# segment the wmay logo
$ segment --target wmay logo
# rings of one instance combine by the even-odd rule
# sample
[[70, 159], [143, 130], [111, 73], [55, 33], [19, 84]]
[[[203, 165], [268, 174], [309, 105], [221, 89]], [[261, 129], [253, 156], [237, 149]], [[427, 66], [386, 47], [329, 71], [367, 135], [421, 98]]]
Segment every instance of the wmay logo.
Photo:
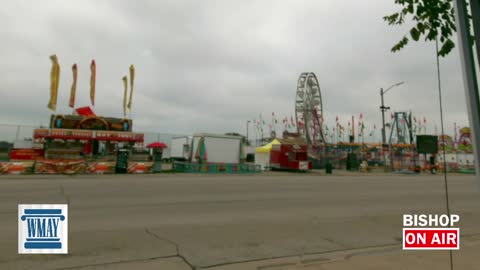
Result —
[[68, 204], [31, 204], [33, 205], [20, 204], [18, 207], [18, 235], [19, 239], [18, 244], [18, 254], [68, 254]]

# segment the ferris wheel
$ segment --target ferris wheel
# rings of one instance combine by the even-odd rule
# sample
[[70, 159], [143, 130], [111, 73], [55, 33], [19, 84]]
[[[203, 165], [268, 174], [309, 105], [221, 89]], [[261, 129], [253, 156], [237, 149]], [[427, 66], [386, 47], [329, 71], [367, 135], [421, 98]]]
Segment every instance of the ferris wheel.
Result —
[[298, 132], [302, 137], [306, 138], [308, 144], [315, 146], [326, 142], [323, 132], [323, 108], [320, 87], [317, 78], [313, 72], [306, 72], [301, 74], [298, 80], [297, 86], [295, 106], [296, 120]]

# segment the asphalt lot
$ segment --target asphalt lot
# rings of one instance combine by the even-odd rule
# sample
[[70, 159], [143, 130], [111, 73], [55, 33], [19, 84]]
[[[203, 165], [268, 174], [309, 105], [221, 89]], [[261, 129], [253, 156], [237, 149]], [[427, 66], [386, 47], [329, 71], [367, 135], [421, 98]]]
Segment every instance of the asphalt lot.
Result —
[[[335, 268], [331, 258], [350, 252], [370, 254], [377, 262], [390, 256], [398, 256], [389, 260], [398, 264], [383, 266], [392, 269], [428, 269], [415, 267], [429, 261], [437, 263], [448, 257], [446, 253], [415, 253], [413, 261], [402, 255], [401, 245], [402, 215], [408, 213], [445, 213], [444, 185], [442, 176], [387, 175], [349, 174], [328, 176], [312, 174], [271, 173], [259, 175], [201, 175], [179, 174], [138, 175], [68, 176], [0, 176], [0, 269], [193, 269], [286, 269], [295, 265], [285, 263], [262, 268], [259, 264], [291, 258], [304, 258], [321, 255], [331, 262], [323, 268], [301, 268], [306, 269], [353, 269], [346, 265]], [[18, 203], [69, 203], [69, 255], [17, 255], [17, 207]], [[480, 250], [480, 225], [480, 193], [476, 187], [474, 176], [452, 175], [449, 178], [452, 213], [461, 215], [460, 229], [464, 240], [460, 251], [455, 251], [457, 262], [467, 265], [480, 265], [477, 255], [465, 256], [461, 254], [478, 254]], [[355, 269], [374, 269], [375, 261], [364, 259], [356, 263]], [[425, 262], [419, 261], [417, 256], [425, 256]], [[335, 260], [345, 264], [345, 260]]]

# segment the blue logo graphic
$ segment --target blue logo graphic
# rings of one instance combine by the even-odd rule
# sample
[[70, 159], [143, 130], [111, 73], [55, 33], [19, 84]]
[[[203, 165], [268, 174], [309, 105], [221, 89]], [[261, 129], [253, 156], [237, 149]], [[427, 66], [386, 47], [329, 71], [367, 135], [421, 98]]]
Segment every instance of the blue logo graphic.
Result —
[[68, 224], [67, 223], [67, 205], [19, 205], [19, 214], [20, 218], [19, 223], [19, 253], [67, 253]]
[[26, 249], [62, 249], [62, 244], [58, 235], [58, 226], [60, 222], [65, 220], [61, 209], [25, 209], [24, 214], [20, 219], [27, 222], [28, 236], [24, 245]]

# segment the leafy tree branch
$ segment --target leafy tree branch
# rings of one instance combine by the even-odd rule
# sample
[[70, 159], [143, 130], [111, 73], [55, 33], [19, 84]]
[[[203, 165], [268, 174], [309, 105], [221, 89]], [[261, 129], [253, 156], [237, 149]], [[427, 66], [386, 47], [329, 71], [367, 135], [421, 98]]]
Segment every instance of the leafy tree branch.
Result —
[[[426, 41], [434, 41], [438, 37], [441, 44], [438, 54], [443, 57], [450, 53], [455, 46], [452, 37], [456, 31], [454, 7], [452, 0], [395, 0], [395, 3], [403, 7], [400, 11], [384, 17], [383, 18], [388, 24], [393, 26], [405, 24], [406, 20], [411, 20], [416, 24], [410, 29], [409, 34], [404, 36], [390, 49], [393, 53], [401, 50], [408, 44], [409, 40], [418, 41], [423, 38]], [[469, 29], [471, 17], [469, 14], [468, 25]], [[471, 39], [473, 43], [473, 35]]]

